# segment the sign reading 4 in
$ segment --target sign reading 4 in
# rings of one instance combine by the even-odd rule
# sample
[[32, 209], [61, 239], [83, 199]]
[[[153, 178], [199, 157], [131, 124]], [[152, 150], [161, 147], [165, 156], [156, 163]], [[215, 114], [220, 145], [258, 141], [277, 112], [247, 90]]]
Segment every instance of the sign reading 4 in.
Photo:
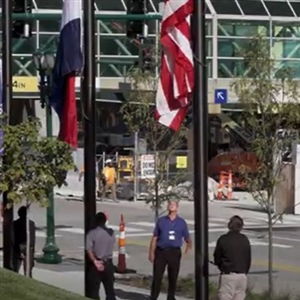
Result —
[[32, 93], [39, 92], [38, 83], [38, 78], [36, 77], [22, 76], [18, 76], [20, 77], [13, 77], [12, 84], [13, 93], [14, 92], [22, 93], [27, 92]]

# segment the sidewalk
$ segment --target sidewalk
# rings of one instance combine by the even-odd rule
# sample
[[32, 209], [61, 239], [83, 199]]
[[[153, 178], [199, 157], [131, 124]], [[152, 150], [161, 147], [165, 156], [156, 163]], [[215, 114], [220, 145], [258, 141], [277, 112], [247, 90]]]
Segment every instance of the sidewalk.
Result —
[[[227, 212], [232, 211], [232, 214], [236, 213], [245, 211], [249, 211], [248, 217], [261, 218], [267, 219], [267, 214], [263, 211], [261, 205], [252, 197], [251, 193], [243, 192], [233, 192], [233, 198], [239, 200], [216, 200], [210, 201], [210, 206], [221, 206], [225, 208]], [[300, 215], [284, 214], [282, 219], [282, 224], [299, 222], [300, 227]], [[279, 220], [278, 223], [281, 223]]]
[[[34, 268], [33, 274], [33, 278], [39, 281], [70, 291], [74, 293], [84, 295], [84, 273], [80, 271], [70, 272], [57, 272], [38, 268]], [[144, 300], [148, 299], [149, 295], [149, 291], [142, 289], [138, 289], [133, 287], [117, 284], [116, 283], [115, 288], [117, 295], [117, 300]], [[100, 294], [101, 299], [105, 299], [105, 295], [103, 287], [101, 287]], [[168, 297], [162, 293], [158, 299], [159, 300], [164, 300]], [[181, 297], [176, 297], [177, 300], [189, 300]]]

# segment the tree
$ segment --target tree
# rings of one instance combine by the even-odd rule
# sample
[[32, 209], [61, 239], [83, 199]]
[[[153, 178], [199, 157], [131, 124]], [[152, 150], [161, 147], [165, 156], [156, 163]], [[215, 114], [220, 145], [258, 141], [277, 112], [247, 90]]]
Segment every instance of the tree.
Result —
[[246, 71], [244, 75], [234, 81], [232, 87], [238, 98], [245, 108], [244, 115], [245, 122], [253, 133], [253, 139], [249, 150], [256, 154], [257, 158], [257, 170], [255, 174], [250, 174], [244, 166], [241, 170], [246, 184], [256, 200], [267, 214], [268, 218], [268, 239], [269, 243], [268, 252], [268, 286], [269, 294], [273, 295], [273, 226], [282, 216], [282, 214], [276, 214], [274, 209], [275, 203], [275, 188], [284, 178], [283, 170], [287, 165], [284, 161], [289, 155], [291, 146], [294, 140], [295, 132], [299, 132], [300, 124], [299, 93], [299, 85], [297, 81], [293, 80], [293, 70], [275, 61], [270, 52], [269, 41], [260, 37], [256, 37], [250, 40], [248, 44], [242, 52], [244, 66]]
[[[3, 133], [3, 145], [4, 151], [3, 157], [6, 163], [1, 166], [0, 175], [0, 193], [6, 193], [9, 206], [13, 204], [19, 204], [25, 201], [27, 207], [33, 203], [37, 203], [42, 206], [47, 206], [48, 196], [53, 190], [54, 186], [59, 186], [66, 185], [66, 174], [70, 169], [74, 168], [72, 153], [69, 145], [56, 139], [48, 138], [44, 138], [39, 136], [41, 125], [38, 119], [30, 119], [18, 125], [7, 125], [2, 121], [1, 130]], [[28, 236], [27, 253], [29, 253], [29, 242], [30, 238]], [[29, 226], [27, 226], [27, 235], [29, 232]]]
[[183, 125], [178, 132], [174, 132], [165, 126], [161, 125], [154, 117], [155, 102], [157, 86], [157, 79], [150, 70], [146, 71], [139, 68], [134, 68], [130, 74], [131, 89], [127, 96], [125, 101], [121, 109], [124, 121], [130, 133], [134, 134], [137, 133], [145, 140], [147, 147], [147, 151], [154, 153], [154, 170], [155, 176], [153, 184], [153, 193], [147, 201], [151, 203], [154, 208], [156, 219], [158, 216], [160, 207], [164, 202], [173, 197], [178, 196], [167, 190], [166, 173], [166, 165], [172, 151], [176, 149], [182, 144], [187, 133], [187, 130]]

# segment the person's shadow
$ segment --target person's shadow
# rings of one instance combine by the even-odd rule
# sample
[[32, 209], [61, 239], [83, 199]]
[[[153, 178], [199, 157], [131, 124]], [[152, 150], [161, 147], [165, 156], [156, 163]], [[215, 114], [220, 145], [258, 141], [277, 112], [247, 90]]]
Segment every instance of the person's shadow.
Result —
[[119, 288], [118, 288], [116, 289], [115, 290], [116, 296], [121, 299], [128, 300], [148, 300], [150, 299], [149, 295], [143, 293], [135, 292], [131, 292], [125, 291]]

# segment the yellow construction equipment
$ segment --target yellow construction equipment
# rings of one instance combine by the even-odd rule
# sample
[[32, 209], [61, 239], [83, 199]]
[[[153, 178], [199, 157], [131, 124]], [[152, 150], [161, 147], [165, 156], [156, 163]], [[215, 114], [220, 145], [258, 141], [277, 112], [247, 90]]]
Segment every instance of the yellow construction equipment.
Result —
[[117, 179], [118, 183], [121, 182], [135, 181], [134, 180], [134, 160], [132, 156], [120, 156], [118, 157], [117, 166]]

